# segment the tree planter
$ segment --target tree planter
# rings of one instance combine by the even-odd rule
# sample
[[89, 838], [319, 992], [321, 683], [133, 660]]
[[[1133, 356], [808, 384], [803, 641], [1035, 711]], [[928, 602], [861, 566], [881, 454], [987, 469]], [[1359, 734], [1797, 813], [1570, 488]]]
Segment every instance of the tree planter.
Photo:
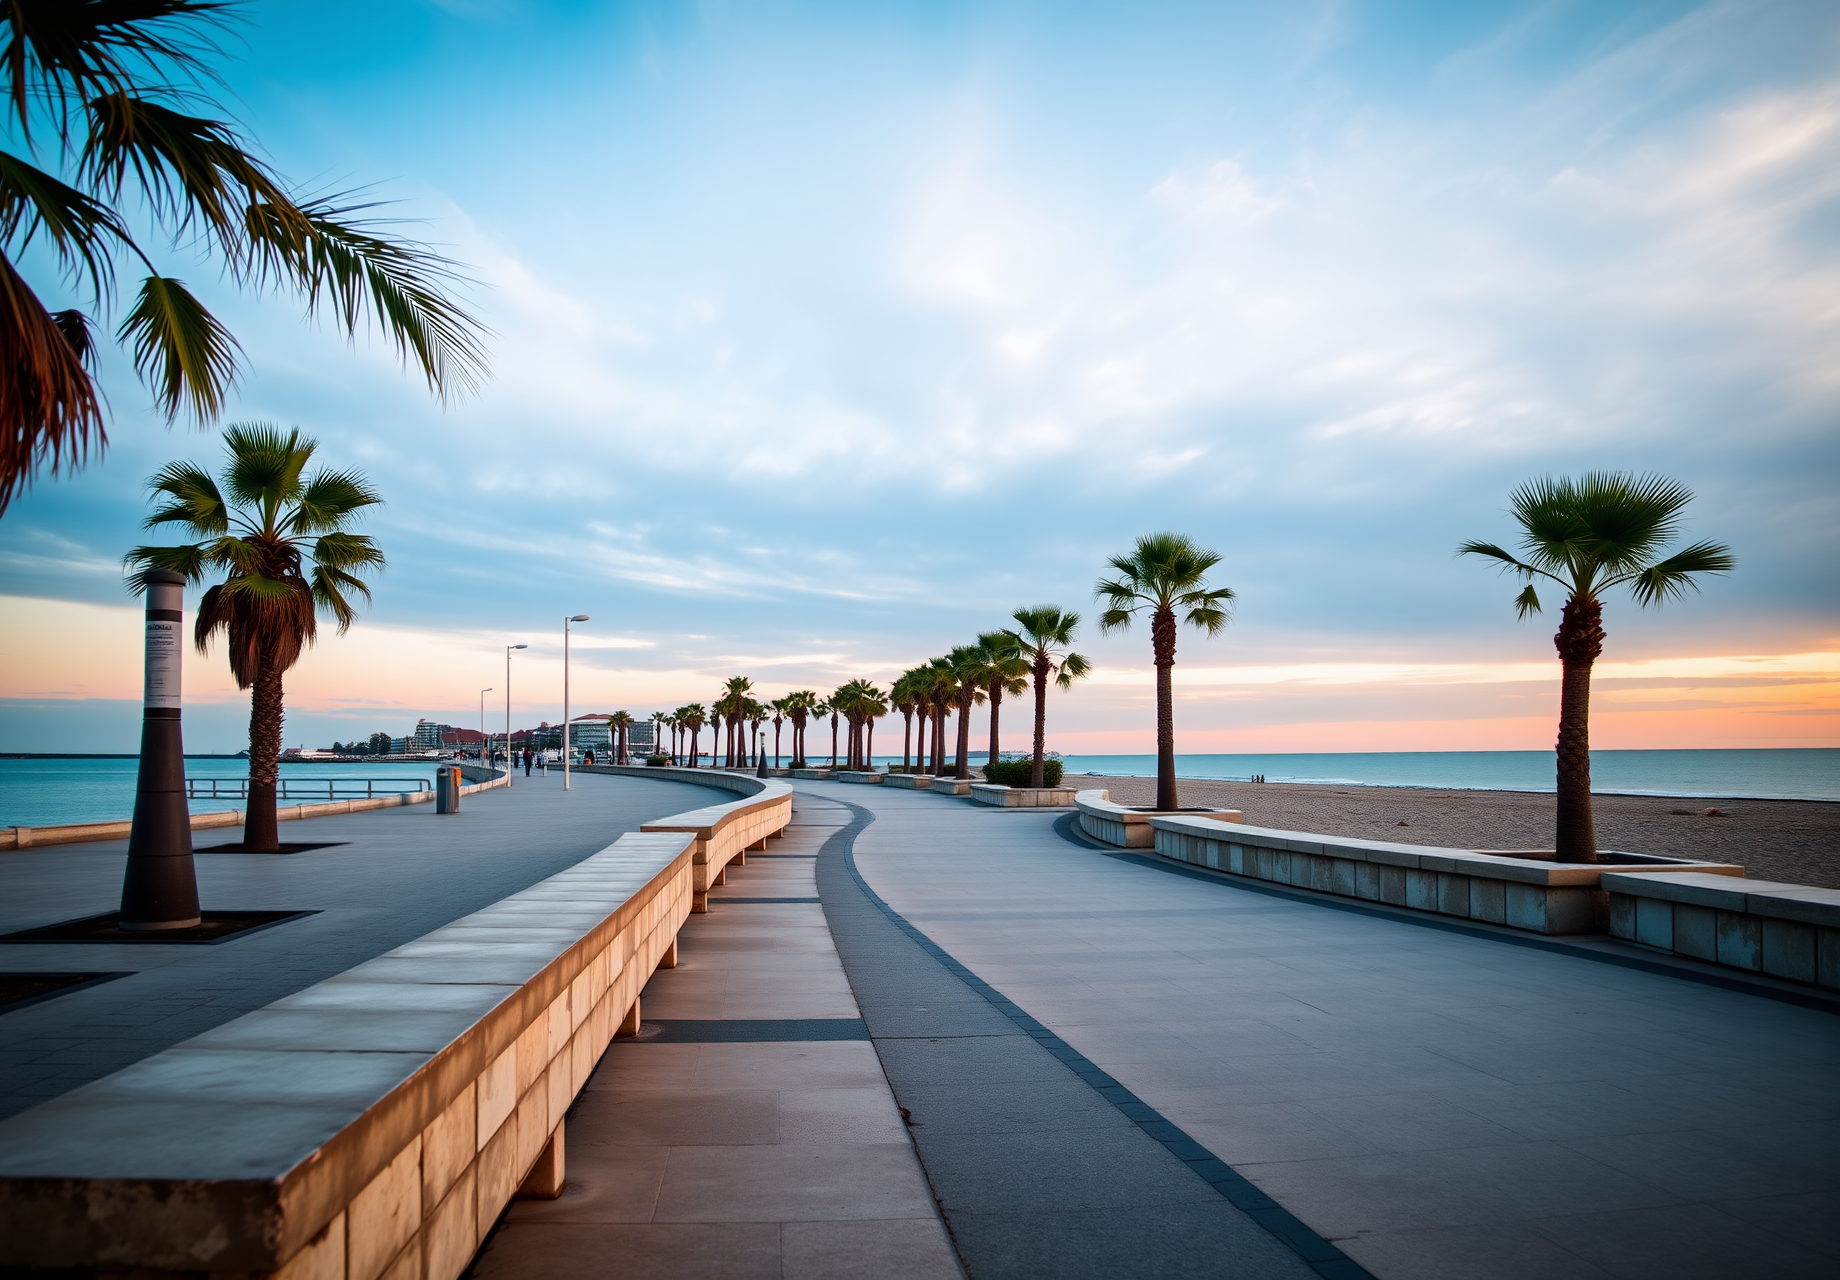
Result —
[[1606, 853], [1598, 863], [1559, 863], [1528, 854], [1460, 850], [1349, 839], [1228, 824], [1202, 817], [1150, 817], [1157, 855], [1235, 875], [1321, 892], [1546, 934], [1602, 934], [1609, 929], [1609, 902], [1600, 878], [1608, 873], [1656, 875], [1690, 872], [1742, 878], [1743, 867], [1628, 853]]
[[891, 773], [884, 777], [883, 784], [891, 787], [921, 790], [932, 788], [935, 780], [933, 776], [925, 774]]
[[1154, 849], [1156, 833], [1150, 824], [1151, 817], [1204, 816], [1216, 821], [1239, 823], [1244, 819], [1238, 810], [1200, 808], [1189, 810], [1163, 811], [1153, 807], [1141, 808], [1119, 805], [1109, 800], [1109, 792], [1102, 790], [1084, 790], [1077, 793], [1075, 804], [1079, 811], [1079, 823], [1082, 831], [1091, 838], [1118, 847]]
[[938, 794], [946, 794], [958, 796], [969, 795], [973, 784], [970, 779], [961, 779], [950, 777], [934, 777], [930, 790]]
[[875, 785], [884, 783], [884, 775], [879, 772], [863, 771], [837, 771], [830, 775], [832, 780], [848, 783]]
[[807, 780], [828, 780], [831, 776], [831, 770], [817, 768], [789, 769], [788, 774], [793, 778]]
[[1064, 808], [1074, 805], [1076, 793], [1073, 788], [1016, 788], [998, 784], [981, 783], [970, 785], [969, 795], [975, 803], [1006, 808]]

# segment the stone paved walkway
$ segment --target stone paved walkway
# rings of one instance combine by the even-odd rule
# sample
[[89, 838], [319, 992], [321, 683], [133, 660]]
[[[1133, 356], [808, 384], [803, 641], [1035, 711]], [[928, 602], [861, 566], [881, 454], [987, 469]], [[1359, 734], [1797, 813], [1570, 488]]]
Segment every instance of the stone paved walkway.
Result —
[[643, 1037], [614, 1041], [566, 1119], [566, 1190], [557, 1201], [514, 1201], [474, 1267], [476, 1280], [545, 1280], [557, 1276], [744, 1280], [951, 1279], [961, 1274], [819, 907], [813, 869], [818, 849], [850, 816], [838, 806], [801, 800], [791, 827], [709, 894], [709, 914], [692, 916], [680, 934], [678, 967], [658, 972], [642, 995]]
[[1075, 845], [1054, 830], [1059, 814], [994, 810], [928, 794], [813, 782], [801, 790], [858, 806], [875, 817], [853, 844], [865, 882], [927, 937], [1380, 1278], [1831, 1277], [1840, 1269], [1840, 1017], [1679, 979], [1179, 876]]
[[[632, 778], [615, 787], [584, 776], [565, 794], [559, 772], [467, 797], [458, 815], [436, 815], [432, 803], [283, 823], [283, 840], [347, 842], [340, 846], [287, 855], [200, 854], [196, 861], [203, 905], [208, 909], [309, 909], [318, 913], [213, 945], [131, 944], [0, 944], [0, 972], [125, 972], [131, 975], [10, 1012], [0, 1010], [0, 1117], [11, 1115], [366, 960], [543, 879], [608, 845], [646, 820], [706, 802], [693, 797], [718, 794], [674, 783]], [[0, 933], [113, 911], [119, 904], [126, 840], [0, 853]], [[199, 849], [239, 838], [231, 829], [195, 832]]]

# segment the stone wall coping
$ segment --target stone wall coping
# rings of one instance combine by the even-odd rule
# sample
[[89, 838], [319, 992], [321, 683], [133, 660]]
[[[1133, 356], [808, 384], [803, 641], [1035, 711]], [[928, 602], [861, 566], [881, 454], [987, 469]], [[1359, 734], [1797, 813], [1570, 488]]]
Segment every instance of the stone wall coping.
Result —
[[694, 843], [686, 834], [633, 832], [565, 871], [373, 959], [0, 1123], [0, 1264], [261, 1272], [275, 1270], [302, 1249], [515, 1043], [545, 1011], [623, 931], [643, 920], [654, 899], [687, 866]]
[[1644, 873], [1607, 872], [1602, 878], [1602, 887], [1611, 893], [1669, 901], [1840, 928], [1840, 890], [1782, 882], [1732, 880], [1726, 876], [1698, 873], [1675, 874], [1662, 877]]
[[884, 784], [907, 789], [930, 789], [934, 780], [932, 775], [891, 772], [884, 779]]
[[831, 779], [841, 782], [872, 785], [881, 784], [887, 776], [878, 771], [859, 771], [837, 770], [830, 774]]
[[1226, 823], [1201, 815], [1149, 816], [1152, 828], [1223, 843], [1235, 843], [1379, 864], [1551, 886], [1597, 886], [1604, 874], [1619, 873], [1641, 876], [1709, 873], [1726, 878], [1744, 876], [1742, 866], [1685, 860], [1647, 860], [1638, 868], [1626, 864], [1568, 863], [1535, 860], [1498, 853], [1335, 837]]
[[1125, 806], [1111, 800], [1107, 789], [1086, 789], [1077, 791], [1074, 802], [1076, 808], [1094, 816], [1131, 825], [1147, 824], [1153, 817], [1208, 817], [1211, 821], [1241, 823], [1243, 819], [1242, 811], [1230, 809], [1210, 809], [1206, 813], [1184, 814], [1173, 814]]

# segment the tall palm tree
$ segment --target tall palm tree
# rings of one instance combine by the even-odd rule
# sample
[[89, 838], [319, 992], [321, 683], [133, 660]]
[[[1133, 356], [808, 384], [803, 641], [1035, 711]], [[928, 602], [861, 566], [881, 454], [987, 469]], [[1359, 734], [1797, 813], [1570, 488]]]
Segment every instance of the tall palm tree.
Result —
[[661, 711], [652, 713], [650, 717], [654, 725], [652, 754], [661, 754], [664, 746], [664, 727], [669, 721], [668, 715]]
[[689, 767], [694, 768], [698, 767], [699, 751], [698, 742], [700, 731], [707, 722], [708, 712], [702, 704], [692, 703], [682, 709], [680, 713], [685, 728], [689, 736], [687, 754], [689, 758]]
[[972, 708], [986, 699], [985, 686], [991, 674], [990, 652], [979, 645], [955, 646], [946, 657], [951, 666], [956, 687], [955, 705], [958, 715], [955, 778], [968, 780], [971, 776], [969, 762], [969, 738]]
[[1019, 695], [1027, 690], [1030, 667], [1013, 635], [1000, 630], [979, 635], [977, 644], [984, 656], [984, 691], [990, 707], [990, 724], [987, 764], [996, 764], [1000, 757], [999, 712], [1004, 694]]
[[916, 702], [911, 683], [911, 673], [905, 673], [893, 682], [890, 692], [890, 703], [903, 715], [903, 750], [902, 773], [911, 772], [911, 745], [913, 718]]
[[751, 698], [746, 700], [744, 718], [750, 729], [748, 744], [744, 750], [742, 762], [744, 766], [749, 766], [749, 753], [752, 749], [751, 744], [758, 740], [762, 723], [767, 718], [768, 706]]
[[959, 683], [948, 657], [935, 657], [923, 668], [928, 684], [929, 701], [933, 715], [932, 734], [933, 755], [930, 771], [936, 776], [943, 776], [945, 769], [945, 720], [951, 708], [956, 702], [959, 689]]
[[[486, 370], [485, 329], [450, 296], [460, 278], [453, 262], [361, 215], [376, 204], [351, 194], [304, 195], [264, 163], [212, 97], [219, 34], [233, 7], [218, 0], [133, 0], [127, 3], [15, 0], [0, 7], [0, 105], [15, 125], [9, 150], [0, 150], [0, 512], [37, 471], [75, 468], [106, 446], [103, 405], [92, 375], [101, 341], [93, 328], [96, 314], [122, 312], [115, 340], [125, 346], [168, 423], [185, 413], [204, 423], [217, 419], [243, 363], [236, 339], [180, 279], [164, 274], [153, 262], [159, 254], [191, 251], [205, 269], [252, 293], [282, 285], [349, 335], [374, 323], [442, 399], [475, 386]], [[36, 239], [60, 271], [63, 290], [88, 306], [51, 311], [14, 266]], [[141, 279], [124, 310], [118, 269]]]
[[149, 529], [175, 525], [196, 540], [179, 546], [137, 546], [124, 559], [141, 583], [147, 570], [174, 570], [194, 583], [221, 569], [225, 576], [201, 597], [194, 638], [201, 653], [220, 630], [225, 634], [231, 668], [239, 688], [252, 690], [245, 848], [255, 851], [278, 849], [276, 791], [284, 709], [283, 677], [317, 636], [317, 614], [325, 613], [343, 634], [357, 617], [350, 596], [370, 597], [369, 585], [357, 574], [382, 568], [384, 556], [370, 538], [349, 531], [365, 509], [382, 501], [358, 472], [322, 469], [306, 475], [318, 442], [267, 424], [253, 423], [227, 427], [223, 438], [229, 458], [220, 482], [191, 462], [172, 462], [149, 481], [149, 489], [164, 502], [143, 523]]
[[805, 731], [809, 718], [818, 712], [821, 702], [819, 695], [813, 690], [798, 690], [787, 696], [788, 714], [794, 729], [793, 757], [790, 767], [799, 768], [808, 768], [805, 741]]
[[1090, 671], [1089, 661], [1083, 656], [1069, 651], [1080, 621], [1077, 613], [1062, 610], [1054, 605], [1017, 608], [1011, 616], [1018, 626], [1008, 632], [1031, 669], [1034, 691], [1034, 725], [1031, 787], [1038, 788], [1045, 786], [1045, 715], [1047, 687], [1050, 680], [1063, 691], [1070, 689], [1074, 680], [1085, 677]]
[[1566, 595], [1554, 640], [1562, 665], [1562, 689], [1556, 755], [1556, 858], [1561, 861], [1594, 862], [1597, 858], [1591, 797], [1589, 742], [1590, 683], [1593, 665], [1603, 648], [1602, 597], [1613, 588], [1626, 585], [1640, 607], [1657, 607], [1699, 586], [1694, 575], [1731, 572], [1737, 562], [1726, 545], [1702, 540], [1664, 557], [1665, 547], [1679, 535], [1681, 514], [1694, 495], [1682, 484], [1660, 476], [1594, 471], [1577, 480], [1547, 477], [1524, 484], [1511, 495], [1511, 515], [1518, 525], [1522, 559], [1497, 545], [1479, 541], [1464, 542], [1458, 552], [1492, 558], [1527, 584], [1514, 601], [1519, 618], [1541, 611], [1535, 578], [1555, 583]]
[[818, 709], [821, 714], [828, 714], [831, 726], [832, 744], [830, 755], [830, 767], [835, 770], [838, 753], [838, 732], [841, 709], [834, 696], [822, 703]]
[[776, 769], [780, 767], [781, 749], [781, 736], [782, 726], [787, 718], [787, 710], [788, 698], [784, 697], [772, 701], [770, 705], [773, 712], [772, 721], [775, 730], [774, 765]]
[[1100, 632], [1127, 629], [1139, 611], [1149, 610], [1157, 695], [1157, 809], [1174, 811], [1178, 806], [1174, 759], [1173, 676], [1179, 611], [1183, 621], [1212, 637], [1227, 624], [1235, 594], [1230, 588], [1208, 588], [1205, 575], [1222, 559], [1218, 553], [1201, 548], [1184, 535], [1162, 532], [1140, 536], [1130, 554], [1112, 557], [1108, 563], [1118, 577], [1098, 580], [1094, 595], [1106, 604], [1100, 618]]
[[628, 729], [634, 722], [634, 717], [628, 711], [618, 710], [610, 718], [610, 724], [616, 734], [613, 746], [615, 764], [624, 762], [629, 754], [628, 750], [629, 738]]

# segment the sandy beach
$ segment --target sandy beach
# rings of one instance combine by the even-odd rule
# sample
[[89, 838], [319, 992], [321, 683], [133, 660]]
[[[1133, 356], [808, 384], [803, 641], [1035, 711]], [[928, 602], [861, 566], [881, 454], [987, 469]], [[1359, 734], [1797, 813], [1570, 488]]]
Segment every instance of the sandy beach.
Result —
[[[1240, 808], [1251, 825], [1469, 849], [1551, 848], [1554, 797], [1544, 793], [1253, 783], [1183, 779], [1179, 788], [1182, 804]], [[1748, 877], [1840, 889], [1840, 803], [1598, 795], [1594, 802], [1599, 848], [1744, 864]], [[1105, 788], [1118, 803], [1148, 804], [1154, 801], [1153, 779], [1069, 777], [1072, 786]], [[1705, 817], [1708, 808], [1720, 809], [1721, 816]]]

